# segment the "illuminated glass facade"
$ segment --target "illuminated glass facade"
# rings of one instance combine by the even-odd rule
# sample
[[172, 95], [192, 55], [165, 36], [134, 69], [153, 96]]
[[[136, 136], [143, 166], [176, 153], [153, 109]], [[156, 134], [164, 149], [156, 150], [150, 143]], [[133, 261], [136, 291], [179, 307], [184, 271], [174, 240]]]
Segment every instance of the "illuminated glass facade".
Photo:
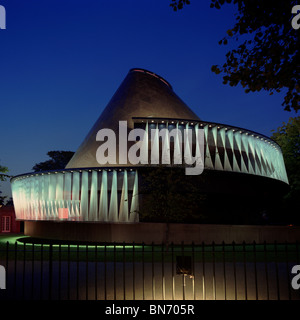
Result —
[[[267, 137], [249, 130], [211, 122], [202, 121], [177, 97], [168, 83], [160, 77], [140, 69], [135, 69], [130, 71], [128, 75], [86, 138], [64, 170], [47, 172], [25, 174], [14, 177], [11, 181], [15, 210], [17, 219], [35, 221], [60, 221], [130, 223], [139, 222], [139, 170], [145, 166], [149, 167], [162, 164], [168, 166], [173, 165], [174, 151], [177, 146], [182, 148], [173, 137], [172, 143], [162, 145], [158, 133], [160, 129], [165, 129], [169, 132], [175, 128], [182, 130], [191, 129], [194, 137], [198, 135], [200, 130], [204, 135], [202, 160], [204, 164], [204, 170], [211, 171], [240, 173], [241, 180], [248, 175], [263, 177], [288, 184], [284, 161], [280, 147], [273, 141]], [[114, 130], [120, 120], [127, 120], [130, 128], [144, 128], [148, 135], [144, 142], [151, 150], [153, 159], [159, 159], [159, 163], [138, 164], [132, 165], [128, 163], [122, 166], [99, 165], [95, 159], [98, 143], [95, 138], [99, 129], [108, 127]], [[189, 153], [199, 155], [199, 148], [193, 143]], [[169, 165], [162, 161], [162, 154], [170, 160]], [[154, 136], [149, 135], [151, 130], [155, 131]]]
[[138, 222], [138, 175], [137, 170], [115, 169], [84, 169], [82, 170], [68, 170], [25, 175], [14, 178], [12, 182], [12, 188], [15, 210], [17, 219], [26, 220], [67, 220], [71, 221]]

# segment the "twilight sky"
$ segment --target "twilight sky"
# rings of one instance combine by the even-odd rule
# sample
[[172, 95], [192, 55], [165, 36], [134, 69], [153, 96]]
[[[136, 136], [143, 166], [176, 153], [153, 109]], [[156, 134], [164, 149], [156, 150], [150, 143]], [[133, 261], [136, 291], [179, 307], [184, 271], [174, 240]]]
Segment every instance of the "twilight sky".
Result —
[[[172, 86], [177, 95], [203, 120], [234, 125], [259, 132], [268, 136], [272, 134], [271, 130], [280, 126], [296, 113], [284, 111], [282, 105], [283, 93], [270, 95], [266, 92], [252, 93], [246, 94], [241, 86], [233, 87], [222, 84], [222, 76], [211, 73], [211, 65], [225, 63], [225, 55], [232, 45], [220, 46], [218, 42], [234, 24], [234, 15], [237, 9], [232, 5], [226, 5], [220, 10], [209, 8], [210, 0], [191, 0], [191, 5], [175, 13], [169, 5], [172, 0], [50, 0], [0, 0], [6, 10], [7, 30], [0, 30], [0, 133], [1, 139], [0, 164], [9, 167], [10, 176], [30, 172], [35, 163], [48, 160], [47, 151], [64, 150], [76, 151], [90, 129], [130, 69], [136, 67], [147, 69], [164, 77]], [[10, 182], [1, 182], [0, 187], [4, 195], [11, 195]]]

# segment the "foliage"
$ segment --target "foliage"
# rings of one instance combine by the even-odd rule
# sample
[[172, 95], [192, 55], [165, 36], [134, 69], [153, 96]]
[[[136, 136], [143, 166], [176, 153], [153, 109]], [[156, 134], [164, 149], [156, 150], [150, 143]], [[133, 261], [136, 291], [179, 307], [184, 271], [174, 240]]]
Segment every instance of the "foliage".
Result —
[[190, 4], [190, 1], [188, 0], [172, 0], [172, 3], [170, 5], [173, 9], [175, 11], [182, 9], [184, 5], [186, 5]]
[[35, 164], [33, 168], [34, 171], [37, 172], [43, 171], [54, 170], [64, 169], [67, 164], [70, 160], [74, 154], [74, 152], [68, 151], [50, 151], [46, 154], [52, 159], [46, 161]]
[[140, 192], [142, 196], [141, 206], [139, 214], [142, 221], [169, 222], [193, 222], [200, 219], [202, 216], [201, 203], [206, 197], [200, 193], [199, 182], [200, 176], [197, 180], [194, 176], [186, 176], [184, 168], [172, 167], [160, 167], [150, 168], [142, 173]]
[[[242, 35], [245, 39], [237, 48], [230, 51], [226, 54], [226, 61], [222, 67], [216, 65], [212, 66], [212, 71], [217, 74], [224, 73], [223, 79], [223, 83], [233, 86], [240, 84], [245, 88], [245, 92], [265, 90], [271, 93], [287, 90], [282, 104], [287, 111], [295, 110], [299, 110], [299, 94], [300, 90], [299, 81], [299, 55], [300, 41], [299, 32], [291, 27], [291, 20], [292, 16], [291, 11], [292, 7], [297, 4], [295, 0], [280, 0], [276, 1], [266, 0], [253, 0], [249, 1], [243, 0], [225, 0], [229, 3], [237, 4], [238, 12], [235, 25], [227, 31], [227, 36], [220, 41], [219, 44], [227, 44], [230, 39], [238, 40]], [[212, 0], [211, 6], [220, 9], [225, 2], [224, 0]]]
[[5, 203], [5, 201], [7, 197], [5, 196], [1, 196], [2, 191], [0, 191], [0, 207], [4, 205]]
[[3, 166], [0, 165], [0, 181], [4, 181], [8, 178], [10, 178], [10, 176], [6, 174], [5, 173], [9, 171], [7, 167]]
[[[292, 16], [291, 11], [293, 6], [298, 5], [296, 0], [224, 0], [211, 0], [210, 8], [220, 9], [226, 3], [232, 3], [237, 5], [238, 12], [236, 15], [235, 25], [225, 33], [228, 33], [223, 39], [219, 41], [219, 44], [227, 45], [230, 40], [237, 40], [244, 38], [243, 42], [239, 44], [237, 48], [233, 49], [226, 54], [226, 62], [221, 66], [217, 65], [213, 65], [211, 70], [217, 74], [223, 73], [223, 83], [232, 86], [242, 85], [246, 93], [264, 90], [268, 91], [271, 95], [275, 92], [286, 91], [282, 105], [286, 111], [299, 110], [299, 94], [300, 90], [299, 79], [300, 68], [299, 57], [300, 40], [299, 31], [292, 28], [291, 23]], [[183, 8], [190, 1], [178, 0], [172, 0], [170, 6], [176, 11]]]
[[282, 150], [290, 186], [290, 191], [284, 196], [283, 204], [285, 212], [291, 212], [292, 216], [288, 218], [293, 222], [300, 222], [300, 219], [295, 215], [298, 215], [300, 210], [299, 202], [300, 196], [300, 117], [296, 117], [294, 118], [290, 118], [288, 123], [283, 123], [283, 126], [279, 127], [272, 135], [271, 138], [277, 142], [280, 146]]
[[[0, 165], [0, 181], [7, 181], [5, 180], [12, 177], [6, 174], [9, 171], [7, 167], [3, 166]], [[6, 198], [8, 197], [4, 196], [1, 196], [2, 191], [0, 191], [0, 207], [5, 204]]]

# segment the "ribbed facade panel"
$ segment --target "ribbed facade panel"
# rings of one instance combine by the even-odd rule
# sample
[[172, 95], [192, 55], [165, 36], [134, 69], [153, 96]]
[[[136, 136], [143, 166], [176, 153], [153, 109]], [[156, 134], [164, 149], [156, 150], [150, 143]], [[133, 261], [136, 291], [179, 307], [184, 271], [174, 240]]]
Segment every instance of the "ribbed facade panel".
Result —
[[78, 170], [54, 172], [26, 175], [18, 177], [12, 180], [12, 191], [16, 215], [17, 219], [24, 220], [56, 220], [79, 221], [100, 221], [123, 222], [134, 222], [138, 221], [138, 174], [136, 170], [113, 170]]
[[[203, 130], [204, 144], [204, 148], [202, 158], [204, 157], [204, 168], [210, 170], [229, 171], [263, 176], [283, 181], [283, 182], [288, 183], [286, 171], [281, 149], [275, 142], [268, 138], [248, 130], [212, 123], [207, 123], [195, 121], [185, 121], [173, 119], [158, 120], [156, 119], [138, 118], [137, 123], [141, 124], [148, 134], [149, 139], [145, 143], [149, 144], [149, 157], [156, 160], [148, 165], [152, 165], [157, 163], [166, 164], [164, 159], [168, 159], [168, 164], [179, 164], [173, 160], [178, 158], [181, 151], [183, 165], [188, 163], [183, 159], [193, 157], [197, 158], [197, 152], [199, 156], [199, 150], [195, 144], [200, 142], [195, 138], [199, 130]], [[186, 129], [192, 130], [193, 147], [187, 141], [183, 132]], [[176, 134], [171, 134], [175, 128], [180, 130], [176, 131], [181, 133], [183, 145], [179, 147], [177, 142], [181, 140], [176, 138]], [[167, 137], [160, 145], [158, 137], [164, 137]], [[173, 140], [173, 148], [169, 146]], [[166, 129], [169, 133], [169, 135], [165, 133]]]
[[[191, 161], [201, 160], [205, 170], [227, 171], [262, 176], [282, 181], [288, 183], [283, 157], [280, 147], [270, 139], [249, 131], [227, 126], [209, 123], [173, 120], [151, 120], [143, 118], [138, 126], [146, 131], [144, 139], [139, 142], [141, 153], [147, 150], [149, 163], [145, 163], [146, 158], [140, 156], [141, 163], [134, 163], [135, 167], [117, 168], [70, 169], [63, 171], [40, 173], [34, 173], [13, 178], [11, 185], [17, 219], [24, 220], [56, 220], [79, 221], [120, 222], [139, 222], [138, 172], [136, 167], [140, 166], [175, 165], [191, 166]], [[188, 137], [185, 133], [188, 129], [192, 134]]]

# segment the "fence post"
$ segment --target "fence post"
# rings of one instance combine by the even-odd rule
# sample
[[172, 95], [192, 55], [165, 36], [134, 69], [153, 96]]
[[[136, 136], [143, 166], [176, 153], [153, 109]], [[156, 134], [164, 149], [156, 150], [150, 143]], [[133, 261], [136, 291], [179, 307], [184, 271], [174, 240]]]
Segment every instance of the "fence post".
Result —
[[89, 278], [88, 277], [89, 272], [88, 271], [88, 259], [89, 261], [88, 254], [88, 244], [86, 244], [86, 300], [88, 300], [88, 293], [89, 289], [88, 282]]
[[18, 246], [17, 241], [15, 241], [14, 250], [14, 278], [13, 295], [15, 297], [16, 297], [16, 293], [17, 283], [16, 285], [17, 279], [17, 254]]
[[288, 295], [290, 301], [291, 299], [291, 291], [290, 284], [291, 282], [289, 269], [288, 264], [288, 245], [286, 240], [285, 245], [285, 250], [286, 266], [286, 270], [288, 282]]
[[195, 278], [196, 280], [195, 273], [196, 273], [195, 270], [195, 253], [194, 240], [192, 243], [192, 277], [193, 293], [193, 299], [196, 300], [196, 296], [195, 283]]
[[216, 282], [215, 265], [215, 244], [213, 240], [212, 245], [212, 250], [213, 266], [213, 299], [216, 300]]
[[133, 262], [132, 262], [133, 264], [133, 300], [135, 300], [135, 244], [133, 241], [133, 248], [132, 246], [133, 252], [132, 258]]
[[52, 277], [53, 261], [52, 262], [53, 254], [53, 248], [51, 243], [49, 246], [49, 289], [48, 287], [49, 293], [49, 300], [51, 300], [52, 296]]
[[43, 257], [44, 245], [42, 242], [41, 246], [41, 250], [40, 267], [40, 298], [42, 299], [44, 295], [43, 289], [44, 291], [43, 284]]
[[95, 300], [98, 300], [97, 296], [98, 288], [98, 261], [97, 248], [97, 244], [95, 244]]
[[222, 241], [222, 245], [223, 259], [223, 278], [224, 294], [224, 300], [227, 300], [227, 296], [226, 279], [226, 267], [225, 250], [225, 245], [224, 241]]
[[107, 300], [107, 247], [105, 243], [104, 246], [104, 300]]
[[31, 299], [33, 299], [34, 289], [34, 243], [32, 243], [32, 270], [31, 281], [32, 279], [31, 288]]
[[235, 243], [233, 240], [232, 245], [233, 259], [234, 275], [234, 284], [235, 296], [235, 300], [237, 300], [237, 288], [236, 273], [236, 264], [235, 249]]
[[162, 265], [162, 300], [165, 300], [165, 282], [164, 267], [164, 244], [162, 241], [161, 248], [161, 253], [162, 263], [161, 261]]
[[24, 240], [23, 247], [23, 267], [22, 282], [22, 299], [24, 299], [25, 287], [24, 289], [25, 285], [25, 271], [26, 255], [26, 244]]
[[277, 252], [278, 254], [277, 249], [278, 249], [277, 246], [277, 242], [276, 240], [274, 244], [275, 248], [275, 259], [276, 275], [277, 291], [277, 297], [279, 301], [280, 299], [280, 294], [279, 281], [278, 266], [278, 257]]
[[244, 272], [244, 282], [245, 296], [245, 300], [248, 300], [248, 296], [247, 292], [248, 294], [247, 281], [247, 267], [246, 250], [246, 244], [244, 240], [243, 243], [243, 256]]
[[256, 259], [256, 243], [257, 242], [253, 241], [253, 246], [254, 256], [254, 260], [255, 276], [255, 288], [256, 300], [258, 300], [258, 290], [257, 275]]
[[[9, 271], [9, 267], [8, 263], [9, 259], [9, 241], [7, 241], [6, 244], [6, 257], [4, 273], [4, 281], [3, 279], [4, 283], [3, 282], [4, 286], [4, 287], [6, 291], [8, 290], [7, 281]], [[0, 289], [1, 291], [1, 287]]]
[[269, 300], [269, 285], [268, 272], [268, 268], [267, 253], [267, 248], [266, 241], [264, 241], [264, 252], [265, 268], [266, 281], [267, 287], [267, 300]]
[[144, 258], [144, 241], [142, 244], [142, 270], [143, 286], [143, 300], [145, 300], [145, 273]]
[[70, 244], [68, 244], [67, 253], [67, 262], [68, 270], [67, 285], [67, 299], [70, 300]]
[[[113, 252], [114, 260], [114, 300], [116, 300], [116, 243], [114, 242], [113, 244], [114, 248]], [[124, 246], [124, 242], [123, 244], [123, 248], [125, 248]]]
[[205, 278], [205, 251], [204, 253], [205, 249], [205, 245], [203, 241], [202, 244], [202, 268], [203, 266], [202, 275], [202, 284], [203, 296], [203, 300], [206, 300], [206, 295]]
[[171, 250], [172, 258], [171, 256], [172, 264], [172, 300], [175, 300], [175, 285], [174, 270], [174, 244], [172, 241], [171, 246]]
[[[185, 288], [186, 284], [185, 282], [186, 278], [185, 280], [186, 275], [183, 272], [182, 274], [182, 280], [183, 284], [182, 282], [183, 290], [183, 300], [185, 300]], [[184, 244], [183, 240], [181, 244], [182, 257], [182, 261], [184, 264]]]
[[123, 299], [126, 300], [126, 263], [125, 265], [126, 261], [126, 255], [125, 246], [125, 242], [123, 242]]
[[59, 244], [58, 255], [59, 264], [58, 267], [59, 268], [58, 271], [58, 277], [59, 275], [58, 284], [58, 300], [61, 300], [61, 244]]
[[152, 241], [152, 299], [155, 300], [155, 282], [154, 267], [154, 244]]
[[76, 247], [77, 251], [76, 250], [77, 257], [76, 262], [77, 266], [76, 271], [76, 297], [78, 301], [79, 299], [79, 244], [77, 244], [77, 249]]

